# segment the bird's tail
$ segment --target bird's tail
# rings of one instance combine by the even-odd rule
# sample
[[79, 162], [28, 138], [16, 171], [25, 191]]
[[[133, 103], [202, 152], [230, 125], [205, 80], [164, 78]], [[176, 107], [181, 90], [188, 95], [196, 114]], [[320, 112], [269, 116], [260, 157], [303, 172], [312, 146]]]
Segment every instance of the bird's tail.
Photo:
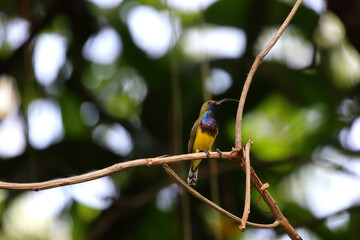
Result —
[[187, 180], [188, 185], [196, 185], [198, 179], [199, 163], [194, 162], [196, 161], [191, 161], [191, 164], [188, 175]]

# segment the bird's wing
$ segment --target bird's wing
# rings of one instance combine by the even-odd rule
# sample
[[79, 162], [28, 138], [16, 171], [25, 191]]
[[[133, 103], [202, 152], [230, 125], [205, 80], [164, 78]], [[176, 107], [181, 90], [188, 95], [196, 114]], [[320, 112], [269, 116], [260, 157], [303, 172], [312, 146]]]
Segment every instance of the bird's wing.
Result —
[[188, 144], [188, 153], [191, 153], [192, 152], [193, 144], [195, 140], [197, 131], [200, 124], [200, 119], [198, 119], [194, 124], [191, 130], [190, 136]]

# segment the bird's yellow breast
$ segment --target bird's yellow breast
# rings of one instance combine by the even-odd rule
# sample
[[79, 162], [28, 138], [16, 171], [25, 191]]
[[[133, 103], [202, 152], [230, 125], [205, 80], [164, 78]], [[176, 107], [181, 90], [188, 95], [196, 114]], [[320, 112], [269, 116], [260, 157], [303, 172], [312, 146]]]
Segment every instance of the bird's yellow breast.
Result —
[[217, 132], [215, 135], [211, 135], [207, 132], [202, 131], [200, 126], [199, 129], [198, 128], [197, 133], [194, 141], [193, 146], [192, 152], [198, 152], [202, 150], [211, 151], [211, 149], [217, 135]]
[[[201, 130], [201, 127], [199, 127], [193, 144], [192, 152], [198, 152], [202, 150], [211, 151], [212, 147], [213, 144], [217, 135], [217, 131], [216, 129], [216, 134], [211, 135], [207, 132]], [[192, 166], [192, 170], [195, 171], [201, 161], [201, 159], [191, 161], [193, 162]]]

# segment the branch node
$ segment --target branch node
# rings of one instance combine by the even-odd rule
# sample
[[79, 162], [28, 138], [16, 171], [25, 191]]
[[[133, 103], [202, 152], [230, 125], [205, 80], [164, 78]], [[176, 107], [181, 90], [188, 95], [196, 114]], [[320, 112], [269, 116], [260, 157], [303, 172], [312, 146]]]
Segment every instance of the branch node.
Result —
[[236, 147], [232, 147], [232, 151], [230, 152], [240, 152], [243, 147], [241, 146], [237, 148]]
[[261, 53], [257, 55], [257, 59], [258, 58], [260, 62], [262, 62], [266, 55], [264, 55], [261, 51]]
[[266, 183], [262, 185], [259, 192], [260, 194], [255, 202], [257, 205], [258, 203], [259, 208], [261, 208], [259, 204], [259, 201], [265, 190], [271, 186], [267, 183]]
[[150, 167], [153, 163], [152, 159], [148, 159], [146, 165], [146, 167]]
[[[255, 202], [262, 211], [266, 213], [271, 213], [271, 211], [267, 211], [262, 209], [262, 207], [261, 207], [259, 202], [261, 197], [266, 189], [270, 187], [271, 186], [267, 183], [266, 183], [262, 185], [259, 191], [260, 195], [258, 197]], [[279, 218], [278, 220], [280, 220]]]
[[263, 187], [262, 185], [260, 189], [261, 195], [262, 195], [265, 190], [270, 187], [269, 183], [265, 183], [264, 185], [263, 183]]

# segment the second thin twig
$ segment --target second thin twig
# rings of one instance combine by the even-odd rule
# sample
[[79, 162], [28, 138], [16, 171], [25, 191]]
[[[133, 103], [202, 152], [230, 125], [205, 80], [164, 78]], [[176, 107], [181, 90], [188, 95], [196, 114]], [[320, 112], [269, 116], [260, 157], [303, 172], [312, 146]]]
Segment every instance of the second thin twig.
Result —
[[250, 213], [250, 200], [251, 196], [250, 191], [250, 182], [251, 177], [250, 168], [250, 146], [252, 145], [252, 141], [249, 140], [246, 145], [245, 151], [245, 155], [246, 171], [245, 170], [246, 178], [246, 184], [245, 201], [243, 213], [242, 222], [240, 226], [240, 230], [243, 231], [245, 231], [245, 229], [248, 217]]
[[[167, 164], [162, 165], [167, 173], [172, 176], [177, 183], [182, 187], [186, 189], [187, 191], [200, 200], [213, 208], [226, 216], [230, 218], [237, 223], [240, 224], [242, 223], [242, 219], [236, 216], [222, 208], [208, 199], [206, 198], [184, 182]], [[259, 228], [273, 228], [278, 226], [279, 225], [279, 221], [275, 220], [274, 223], [270, 224], [263, 224], [253, 223], [248, 221], [246, 224], [252, 227]]]

